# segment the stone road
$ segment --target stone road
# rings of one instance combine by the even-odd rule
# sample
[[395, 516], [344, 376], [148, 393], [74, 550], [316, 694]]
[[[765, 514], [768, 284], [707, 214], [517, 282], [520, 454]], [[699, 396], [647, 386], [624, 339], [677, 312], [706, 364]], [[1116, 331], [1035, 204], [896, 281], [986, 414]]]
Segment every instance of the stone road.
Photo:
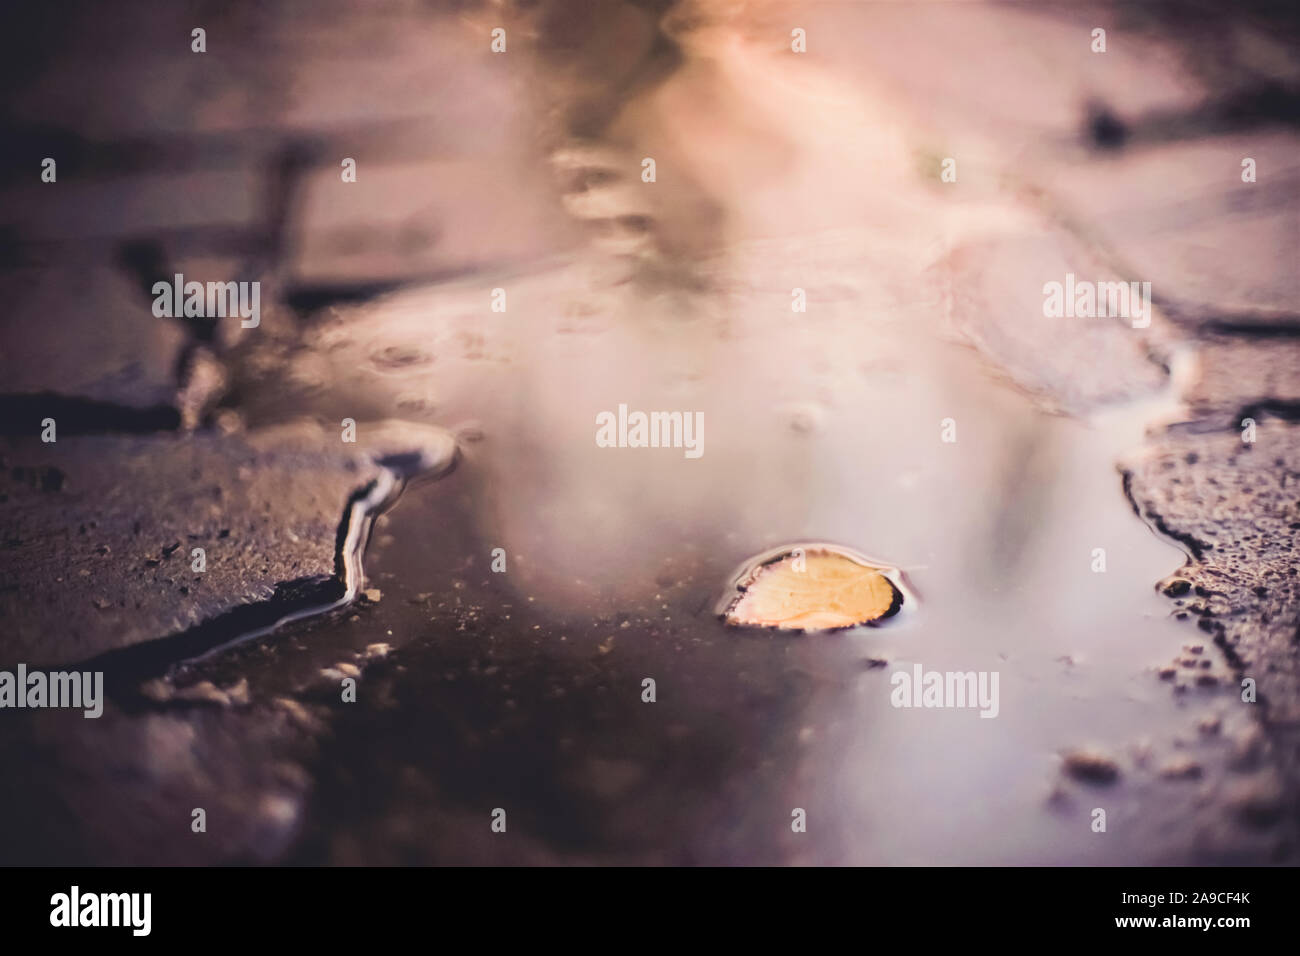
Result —
[[[605, 315], [634, 313], [696, 360], [751, 320], [753, 297], [807, 286], [810, 302], [870, 312], [873, 302], [908, 300], [1045, 414], [1088, 417], [1168, 395], [1175, 405], [1117, 465], [1115, 498], [1188, 556], [1181, 571], [1150, 583], [1212, 666], [1198, 687], [1176, 662], [1150, 678], [1233, 705], [1243, 678], [1255, 680], [1259, 704], [1226, 727], [1220, 770], [1198, 796], [1199, 835], [1172, 839], [1169, 860], [1294, 861], [1300, 813], [1300, 497], [1300, 57], [1300, 21], [1282, 5], [1248, 3], [1217, 13], [1198, 4], [731, 3], [691, 0], [239, 3], [208, 7], [129, 1], [7, 8], [0, 239], [0, 663], [62, 665], [181, 632], [294, 587], [329, 587], [343, 502], [376, 473], [371, 458], [337, 441], [338, 421], [400, 419], [454, 427], [472, 445], [485, 418], [548, 412], [485, 384], [531, 355], [600, 355]], [[370, 731], [337, 722], [316, 666], [397, 668], [372, 641], [320, 623], [285, 638], [286, 648], [315, 647], [310, 663], [287, 664], [274, 644], [245, 649], [142, 713], [123, 707], [89, 730], [52, 714], [0, 715], [0, 755], [25, 772], [0, 779], [0, 862], [599, 861], [601, 835], [616, 842], [638, 826], [633, 811], [580, 838], [535, 836], [510, 853], [461, 830], [475, 816], [386, 742], [375, 756], [393, 777], [373, 796], [321, 752], [361, 753], [376, 726], [394, 734], [393, 713], [454, 728], [438, 769], [462, 776], [482, 751], [470, 713], [508, 725], [512, 715], [466, 697], [460, 717], [448, 705], [367, 703]], [[1042, 321], [1040, 284], [1067, 274], [1150, 281], [1156, 308], [1149, 329], [1118, 322], [1061, 327]], [[176, 273], [201, 281], [260, 281], [262, 322], [154, 317], [151, 285]], [[575, 771], [600, 798], [658, 814], [666, 803], [634, 799], [650, 765], [600, 756]], [[623, 861], [742, 860], [755, 822], [742, 814], [730, 835], [686, 855], [632, 840]], [[473, 654], [423, 648], [407, 661], [481, 680]], [[533, 324], [524, 329], [484, 307], [492, 288], [506, 287]], [[546, 797], [565, 834], [582, 827], [559, 777]], [[716, 819], [742, 768], [713, 789], [685, 780]], [[815, 431], [824, 410], [798, 401], [782, 408], [796, 429]], [[702, 762], [721, 760], [729, 745], [723, 735], [681, 744]], [[755, 665], [771, 708], [794, 707], [770, 689], [796, 678]], [[393, 815], [358, 824], [341, 808], [371, 799]], [[715, 717], [740, 740], [760, 736], [760, 718]], [[189, 807], [208, 807], [212, 839], [190, 841]], [[763, 860], [825, 860], [787, 842]], [[661, 189], [641, 189], [641, 157], [655, 156]], [[807, 30], [808, 53], [790, 53], [791, 28]], [[939, 181], [943, 158], [957, 158], [958, 183]], [[58, 421], [57, 444], [39, 440], [45, 417]], [[1095, 26], [1108, 29], [1105, 54], [1089, 49]], [[489, 49], [495, 26], [507, 29], [507, 53]], [[456, 835], [431, 848], [418, 826]], [[205, 548], [209, 571], [191, 572], [192, 549]], [[57, 160], [56, 182], [40, 181], [45, 156]], [[206, 53], [191, 51], [193, 28], [205, 28]], [[345, 158], [356, 160], [355, 184], [340, 177]]]

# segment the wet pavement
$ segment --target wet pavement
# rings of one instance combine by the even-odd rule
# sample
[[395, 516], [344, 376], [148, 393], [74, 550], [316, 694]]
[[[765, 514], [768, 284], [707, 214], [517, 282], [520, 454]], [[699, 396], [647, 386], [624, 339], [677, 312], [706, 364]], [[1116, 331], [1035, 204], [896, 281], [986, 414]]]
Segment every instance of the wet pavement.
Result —
[[[208, 53], [189, 52], [190, 16], [160, 4], [54, 22], [26, 13], [27, 55], [13, 63], [0, 284], [9, 291], [0, 362], [0, 667], [103, 665], [112, 696], [98, 721], [71, 711], [0, 711], [0, 810], [0, 861], [32, 863], [1294, 863], [1300, 808], [1300, 666], [1297, 662], [1297, 244], [1300, 216], [1295, 19], [1254, 4], [1227, 20], [1196, 5], [555, 3], [236, 6], [207, 26]], [[806, 541], [829, 541], [900, 570], [916, 602], [878, 627], [802, 635], [729, 628], [714, 613], [737, 567], [764, 552]], [[177, 272], [202, 281], [261, 281], [262, 321], [154, 318], [149, 287]], [[1150, 319], [1045, 317], [1042, 286], [1065, 277], [1152, 282]], [[700, 450], [603, 448], [593, 439], [598, 414], [620, 407], [703, 413]], [[917, 669], [999, 674], [998, 713], [893, 706], [893, 675]], [[456, 469], [412, 483], [364, 528], [351, 509], [438, 426], [457, 439]], [[338, 600], [353, 584], [355, 601], [226, 647], [225, 642]], [[349, 532], [366, 540], [363, 582], [343, 566]], [[53, 185], [34, 174], [45, 155], [61, 157]], [[492, 27], [507, 28], [507, 53], [490, 52]], [[792, 28], [807, 30], [808, 53], [790, 52]], [[1241, 181], [1242, 156], [1257, 160], [1258, 181]], [[341, 181], [341, 158], [357, 159], [357, 182]], [[43, 418], [59, 422], [56, 443], [40, 441]], [[1110, 48], [1088, 49], [1099, 24]]]

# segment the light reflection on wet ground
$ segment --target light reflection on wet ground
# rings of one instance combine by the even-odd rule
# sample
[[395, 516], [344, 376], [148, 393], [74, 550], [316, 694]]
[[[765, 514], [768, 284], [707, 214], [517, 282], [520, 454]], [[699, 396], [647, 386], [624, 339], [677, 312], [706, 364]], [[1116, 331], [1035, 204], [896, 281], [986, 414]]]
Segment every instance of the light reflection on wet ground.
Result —
[[[505, 75], [441, 37], [463, 80], [440, 88], [431, 105], [476, 132], [454, 143], [414, 138], [390, 169], [363, 161], [357, 196], [335, 196], [337, 173], [327, 165], [304, 177], [269, 276], [282, 300], [255, 336], [222, 330], [213, 344], [230, 384], [211, 420], [234, 431], [313, 421], [331, 442], [337, 422], [398, 418], [456, 429], [463, 457], [457, 472], [407, 494], [377, 525], [364, 568], [381, 596], [180, 670], [177, 687], [246, 685], [252, 708], [184, 720], [185, 705], [113, 726], [128, 741], [197, 736], [270, 792], [264, 848], [234, 858], [320, 862], [1162, 863], [1266, 857], [1274, 837], [1230, 830], [1216, 800], [1247, 724], [1217, 658], [1205, 683], [1157, 676], [1196, 636], [1154, 589], [1186, 556], [1133, 513], [1116, 467], [1156, 425], [1179, 417], [1187, 349], [1163, 313], [1145, 331], [1105, 318], [1053, 326], [1039, 316], [1042, 284], [1072, 269], [1097, 280], [1121, 273], [1125, 259], [1038, 187], [1100, 162], [1078, 138], [1083, 93], [1123, 98], [1131, 112], [1184, 109], [1202, 89], [1161, 58], [1146, 66], [1121, 50], [1105, 75], [1014, 52], [1061, 48], [1077, 18], [997, 8], [940, 15], [930, 6], [822, 4], [801, 11], [824, 57], [792, 58], [782, 8], [688, 6], [658, 30], [645, 10], [611, 4], [599, 26], [637, 53], [564, 68], [563, 13], [541, 11], [530, 23], [542, 51]], [[712, 612], [733, 568], [761, 551], [797, 540], [831, 540], [903, 569], [920, 598], [916, 610], [878, 629], [800, 636], [727, 630]], [[1024, 87], [1023, 99], [983, 114], [939, 71], [890, 69], [917, 23], [938, 37], [967, 29], [991, 85]], [[919, 664], [928, 670], [999, 672], [999, 715], [891, 707], [891, 674]], [[703, 451], [598, 448], [595, 416], [619, 408], [704, 414]], [[1062, 754], [1086, 746], [1114, 760], [1119, 781], [1100, 787], [1062, 772]], [[960, 154], [960, 188], [935, 183], [938, 159]], [[494, 806], [509, 810], [511, 841], [496, 839], [485, 824]], [[360, 667], [358, 703], [339, 705], [338, 683]], [[1109, 811], [1109, 837], [1090, 830], [1096, 806]], [[808, 833], [790, 832], [793, 807], [808, 810]], [[641, 157], [657, 159], [657, 182], [640, 181]], [[657, 701], [641, 701], [643, 678], [656, 680]], [[807, 293], [807, 312], [791, 312], [793, 289]], [[495, 548], [506, 551], [506, 573], [490, 569]]]
[[[1163, 393], [1080, 420], [1047, 413], [994, 373], [975, 351], [944, 338], [941, 310], [875, 284], [872, 295], [843, 294], [794, 315], [780, 292], [675, 291], [671, 297], [610, 288], [615, 307], [574, 309], [590, 292], [542, 274], [511, 283], [512, 309], [504, 317], [459, 319], [482, 336], [464, 353], [440, 351], [436, 368], [384, 368], [369, 385], [386, 393], [437, 382], [440, 404], [475, 411], [475, 433], [456, 476], [405, 499], [382, 525], [367, 570], [385, 596], [325, 652], [316, 634], [303, 642], [313, 666], [376, 639], [391, 643], [403, 668], [377, 679], [396, 729], [343, 731], [347, 786], [409, 772], [471, 813], [475, 800], [500, 791], [538, 838], [608, 859], [954, 862], [1170, 861], [1187, 850], [1180, 837], [1134, 845], [1094, 840], [1087, 812], [1101, 802], [1126, 821], [1188, 812], [1154, 772], [1196, 738], [1195, 725], [1218, 700], [1205, 690], [1177, 697], [1154, 675], [1188, 640], [1152, 586], [1182, 563], [1180, 551], [1151, 533], [1126, 502], [1114, 463], [1177, 403]], [[775, 544], [819, 537], [864, 550], [903, 567], [923, 599], [914, 616], [878, 630], [800, 637], [728, 631], [712, 611], [734, 565]], [[596, 413], [618, 406], [703, 410], [705, 456], [692, 461], [677, 449], [600, 449], [594, 441]], [[891, 708], [890, 674], [918, 662], [928, 669], [1000, 672], [1000, 714]], [[372, 343], [411, 342], [421, 313], [435, 340], [456, 340], [455, 293], [429, 290], [345, 315], [321, 331]], [[1058, 754], [1084, 744], [1118, 755], [1122, 781], [1101, 795], [1060, 778]], [[355, 817], [326, 810], [322, 829], [369, 832], [371, 814], [422, 815], [394, 798]], [[821, 823], [802, 844], [758, 837], [798, 805]], [[703, 794], [746, 793], [736, 820], [719, 825]], [[454, 766], [427, 763], [430, 743], [462, 737]], [[813, 245], [826, 272], [828, 254], [848, 257], [852, 237], [833, 236]], [[991, 852], [988, 835], [1014, 819], [1018, 839]], [[642, 678], [657, 680], [658, 702], [640, 703]], [[490, 571], [492, 549], [507, 551], [507, 573]], [[574, 311], [584, 312], [581, 331], [558, 332]], [[942, 420], [956, 419], [957, 442], [941, 441]], [[1106, 573], [1093, 573], [1094, 548], [1106, 549]], [[353, 807], [340, 793], [320, 806]]]

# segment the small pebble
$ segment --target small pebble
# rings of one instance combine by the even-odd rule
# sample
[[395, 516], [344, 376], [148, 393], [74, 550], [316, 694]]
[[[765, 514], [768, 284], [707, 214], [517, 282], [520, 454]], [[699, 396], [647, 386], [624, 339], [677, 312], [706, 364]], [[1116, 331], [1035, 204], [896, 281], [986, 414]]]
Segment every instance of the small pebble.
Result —
[[250, 702], [250, 692], [247, 678], [241, 678], [238, 682], [225, 689], [225, 693], [228, 698], [230, 703], [239, 706], [247, 706]]
[[1119, 770], [1114, 760], [1098, 751], [1080, 750], [1067, 753], [1064, 758], [1063, 769], [1070, 776], [1079, 781], [1092, 784], [1111, 784], [1119, 778]]
[[1203, 771], [1200, 764], [1189, 758], [1182, 758], [1171, 762], [1159, 769], [1160, 776], [1166, 779], [1193, 780], [1201, 778]]

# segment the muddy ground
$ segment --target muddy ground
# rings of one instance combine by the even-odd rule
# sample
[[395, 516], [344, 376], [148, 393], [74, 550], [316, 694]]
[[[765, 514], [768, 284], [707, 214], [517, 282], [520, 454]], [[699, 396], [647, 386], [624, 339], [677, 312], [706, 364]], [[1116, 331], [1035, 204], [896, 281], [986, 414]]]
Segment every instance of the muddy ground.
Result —
[[[0, 863], [1295, 863], [1300, 812], [1300, 425], [1300, 170], [1298, 25], [1284, 5], [1064, 4], [593, 2], [331, 3], [87, 5], [6, 9], [4, 200], [0, 205], [0, 668], [105, 666], [112, 692], [104, 713], [0, 710]], [[907, 573], [918, 605], [883, 628], [803, 637], [726, 629], [712, 613], [734, 567], [771, 547], [819, 539], [861, 550]], [[450, 475], [413, 485], [374, 525], [355, 602], [193, 661], [194, 653], [338, 597], [349, 499], [426, 425], [455, 434], [461, 459]], [[1002, 674], [1000, 715], [892, 708], [889, 675], [914, 666]], [[703, 411], [705, 451], [601, 449], [592, 416], [619, 405]], [[154, 317], [151, 284], [179, 272], [200, 281], [260, 281], [261, 320]], [[1065, 277], [1151, 282], [1150, 319], [1045, 317], [1042, 286]], [[42, 158], [57, 158], [57, 181], [40, 181]]]

